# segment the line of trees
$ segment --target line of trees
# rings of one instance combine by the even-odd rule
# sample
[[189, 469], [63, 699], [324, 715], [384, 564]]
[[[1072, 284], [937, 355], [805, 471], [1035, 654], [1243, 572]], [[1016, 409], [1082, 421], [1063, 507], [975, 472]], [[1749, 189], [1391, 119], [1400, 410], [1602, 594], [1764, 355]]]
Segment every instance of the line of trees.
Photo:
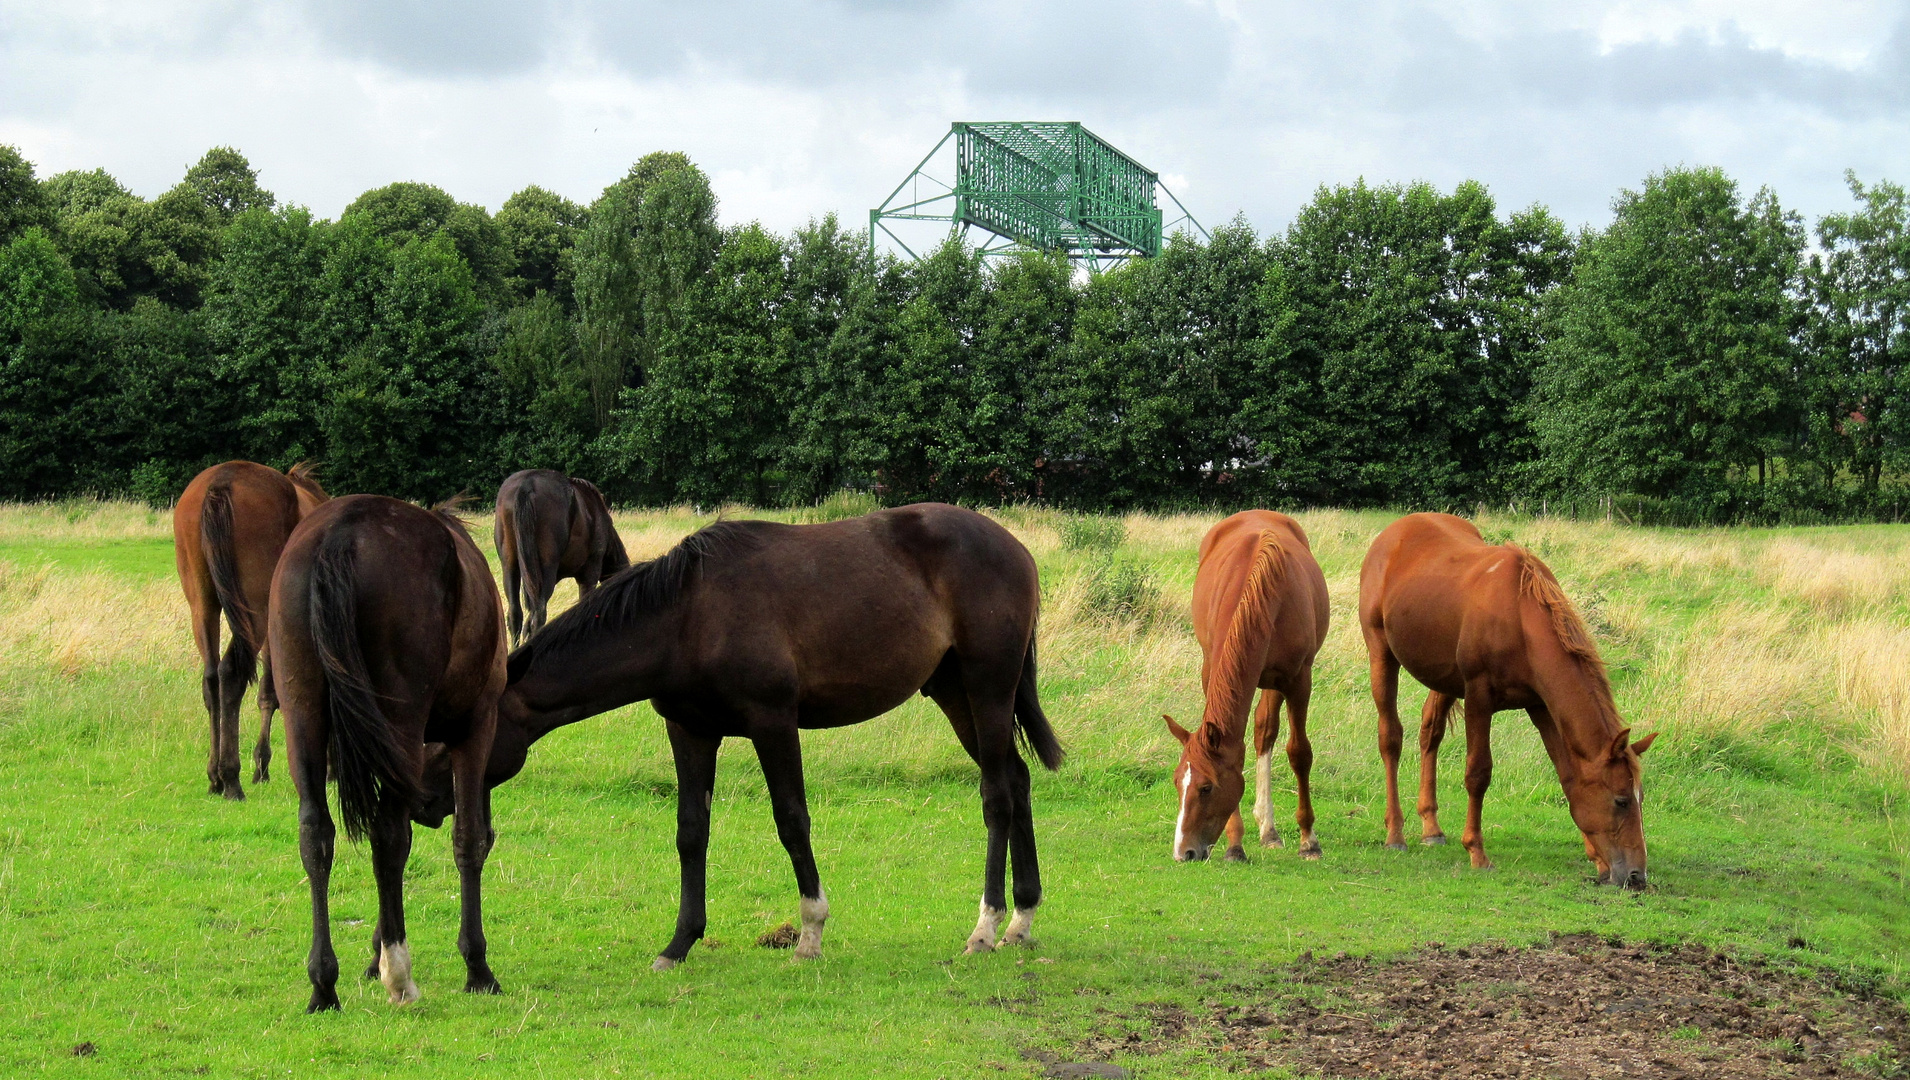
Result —
[[1482, 184], [1323, 187], [1283, 232], [1263, 237], [1238, 218], [1203, 241], [1177, 237], [1160, 256], [1090, 277], [1042, 254], [988, 262], [953, 241], [916, 263], [869, 255], [866, 236], [826, 218], [782, 236], [754, 224], [721, 226], [707, 177], [681, 153], [650, 154], [587, 207], [530, 186], [492, 214], [424, 183], [397, 183], [365, 193], [332, 222], [276, 200], [236, 150], [214, 148], [171, 190], [149, 202], [98, 170], [40, 178], [16, 150], [0, 146], [0, 499], [126, 492], [163, 504], [203, 465], [229, 458], [323, 462], [330, 486], [424, 499], [491, 490], [511, 470], [538, 465], [593, 477], [620, 503], [808, 503], [849, 487], [889, 500], [1038, 501], [1091, 510], [1241, 505], [1470, 507], [1482, 501], [1611, 506], [1666, 520], [1807, 520], [1897, 515], [1910, 498], [1910, 432], [1900, 385], [1910, 353], [1910, 245], [1903, 188], [1849, 179], [1854, 208], [1806, 227], [1766, 189], [1748, 198], [1717, 168], [1670, 168], [1618, 197], [1610, 227], [1573, 233], [1541, 206], [1503, 215]]

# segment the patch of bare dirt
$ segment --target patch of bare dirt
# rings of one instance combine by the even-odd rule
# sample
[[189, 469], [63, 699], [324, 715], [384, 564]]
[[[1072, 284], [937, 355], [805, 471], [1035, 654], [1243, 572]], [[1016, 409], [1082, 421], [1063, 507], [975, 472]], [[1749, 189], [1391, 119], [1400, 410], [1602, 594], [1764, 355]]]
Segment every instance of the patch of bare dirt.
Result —
[[1229, 987], [1232, 1005], [1213, 1005], [1204, 1016], [1169, 1005], [1149, 1010], [1153, 1031], [1088, 1039], [1079, 1049], [1096, 1057], [1157, 1052], [1173, 1047], [1206, 1046], [1250, 1069], [1283, 1066], [1330, 1077], [1446, 1078], [1541, 1078], [1555, 1080], [1621, 1076], [1664, 1078], [1910, 1077], [1910, 1013], [1890, 998], [1836, 987], [1813, 976], [1735, 961], [1701, 946], [1630, 946], [1582, 934], [1532, 948], [1430, 946], [1398, 961], [1304, 957], [1260, 983]]

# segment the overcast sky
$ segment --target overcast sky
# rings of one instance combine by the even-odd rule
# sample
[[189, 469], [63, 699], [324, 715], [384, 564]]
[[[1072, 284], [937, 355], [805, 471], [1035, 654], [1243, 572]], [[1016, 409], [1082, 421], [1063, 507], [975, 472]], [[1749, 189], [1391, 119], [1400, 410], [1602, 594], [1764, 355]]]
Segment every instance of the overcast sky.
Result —
[[1570, 224], [1606, 222], [1614, 193], [1669, 164], [1721, 164], [1749, 191], [1766, 184], [1808, 217], [1849, 206], [1843, 172], [1910, 183], [1910, 0], [1556, 2], [1552, 0], [1339, 3], [1176, 0], [761, 0], [738, 3], [626, 0], [361, 0], [261, 3], [215, 0], [0, 0], [0, 141], [16, 144], [45, 174], [101, 165], [144, 196], [164, 191], [211, 144], [238, 146], [279, 196], [333, 217], [362, 190], [400, 179], [428, 181], [495, 210], [510, 193], [533, 182], [586, 203], [646, 151], [684, 149], [712, 176], [725, 222], [756, 219], [783, 231], [832, 210], [856, 227], [956, 119], [1079, 120], [1160, 175], [1209, 224], [1242, 211], [1261, 231], [1282, 228], [1320, 183], [1480, 179], [1507, 209], [1543, 201]]

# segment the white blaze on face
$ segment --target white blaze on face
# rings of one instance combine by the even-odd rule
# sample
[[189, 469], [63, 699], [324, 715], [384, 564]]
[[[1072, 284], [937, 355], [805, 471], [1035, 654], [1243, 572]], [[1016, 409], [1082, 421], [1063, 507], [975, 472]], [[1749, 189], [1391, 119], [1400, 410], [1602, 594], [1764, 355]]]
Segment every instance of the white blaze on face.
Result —
[[418, 1000], [421, 994], [419, 989], [411, 977], [411, 963], [407, 945], [401, 942], [396, 944], [386, 943], [381, 945], [379, 960], [380, 980], [387, 989], [390, 1004], [401, 1005]]
[[1175, 829], [1172, 855], [1174, 859], [1180, 860], [1186, 850], [1186, 827], [1188, 812], [1188, 794], [1191, 783], [1191, 770], [1184, 770], [1178, 783], [1180, 803]]
[[820, 895], [816, 899], [802, 898], [800, 904], [800, 915], [802, 927], [794, 953], [796, 959], [812, 959], [820, 956], [820, 941], [824, 925], [829, 912], [826, 896]]

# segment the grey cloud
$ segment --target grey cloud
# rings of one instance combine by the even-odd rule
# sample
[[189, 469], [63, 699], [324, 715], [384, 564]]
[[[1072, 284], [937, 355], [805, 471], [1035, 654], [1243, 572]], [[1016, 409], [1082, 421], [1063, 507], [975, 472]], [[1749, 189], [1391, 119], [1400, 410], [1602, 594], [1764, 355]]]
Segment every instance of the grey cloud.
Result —
[[373, 60], [406, 72], [434, 75], [506, 74], [535, 67], [545, 59], [561, 25], [559, 8], [550, 3], [515, 0], [357, 0], [312, 0], [302, 11], [306, 21], [334, 52], [355, 58]]

